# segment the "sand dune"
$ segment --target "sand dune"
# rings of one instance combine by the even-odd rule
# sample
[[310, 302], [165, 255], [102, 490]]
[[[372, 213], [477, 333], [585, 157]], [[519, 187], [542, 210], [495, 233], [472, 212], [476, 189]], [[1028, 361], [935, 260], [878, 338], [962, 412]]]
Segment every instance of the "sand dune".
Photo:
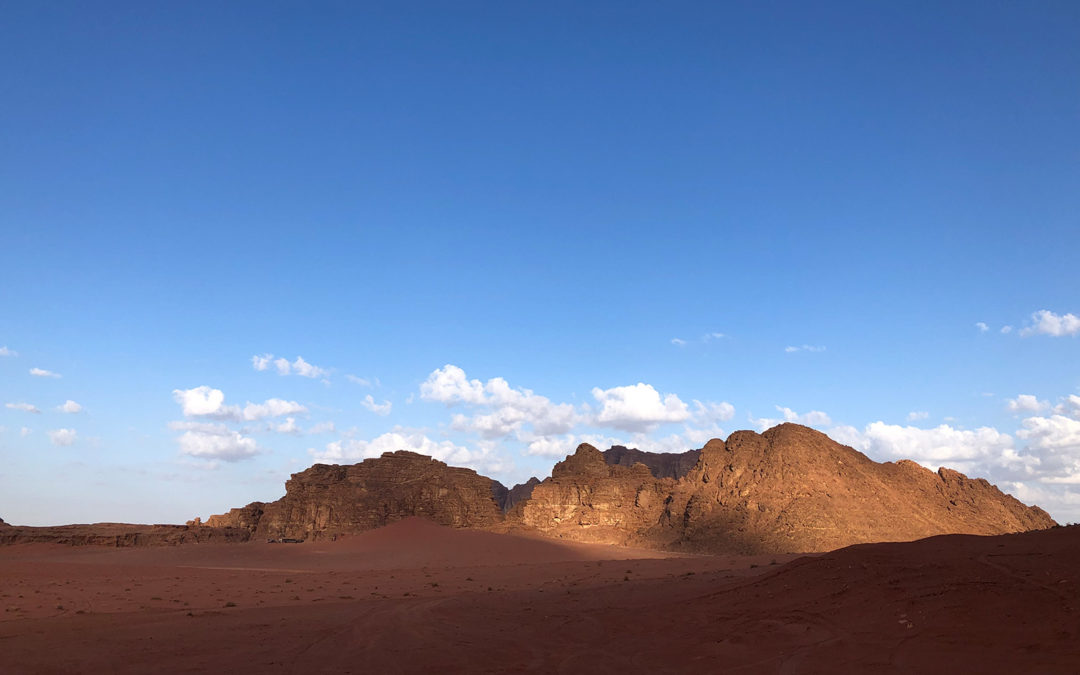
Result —
[[1080, 527], [993, 537], [945, 536], [904, 544], [861, 545], [814, 557], [730, 556], [659, 557], [658, 553], [443, 528], [424, 521], [410, 520], [332, 543], [189, 545], [171, 548], [101, 549], [22, 544], [0, 549], [3, 613], [0, 617], [4, 672], [468, 672], [861, 672], [1009, 672], [1074, 673], [1080, 664], [1080, 571]]

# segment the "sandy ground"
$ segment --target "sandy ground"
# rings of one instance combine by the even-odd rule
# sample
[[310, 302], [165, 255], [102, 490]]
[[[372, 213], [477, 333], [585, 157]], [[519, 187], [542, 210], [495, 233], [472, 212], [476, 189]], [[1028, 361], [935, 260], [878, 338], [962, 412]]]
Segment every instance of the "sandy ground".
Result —
[[1080, 528], [1069, 528], [1000, 537], [948, 536], [907, 544], [864, 545], [813, 557], [665, 556], [659, 552], [557, 542], [476, 531], [449, 530], [418, 519], [331, 543], [186, 545], [177, 547], [118, 549], [37, 544], [0, 547], [0, 673], [121, 673], [176, 672], [286, 673], [541, 672], [905, 673], [909, 672], [1080, 673]]

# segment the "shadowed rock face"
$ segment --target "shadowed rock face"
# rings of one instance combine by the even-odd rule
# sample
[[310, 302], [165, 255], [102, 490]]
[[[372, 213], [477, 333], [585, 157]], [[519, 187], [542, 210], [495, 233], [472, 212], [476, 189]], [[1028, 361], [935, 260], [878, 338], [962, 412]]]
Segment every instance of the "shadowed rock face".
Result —
[[638, 462], [648, 467], [653, 476], [660, 478], [672, 478], [679, 479], [686, 475], [696, 464], [701, 450], [691, 450], [681, 453], [658, 453], [648, 452], [622, 446], [614, 446], [602, 453], [607, 464], [631, 467]]
[[444, 463], [413, 452], [397, 451], [350, 466], [325, 465], [319, 464], [292, 476], [286, 484], [286, 495], [281, 500], [263, 505], [255, 530], [256, 537], [314, 539], [370, 530], [410, 516], [420, 516], [440, 524], [455, 527], [489, 527], [503, 521], [503, 513], [495, 498], [491, 479], [479, 475], [473, 470], [448, 466]]
[[250, 531], [244, 529], [198, 526], [170, 525], [143, 525], [112, 523], [87, 524], [39, 527], [0, 525], [0, 545], [32, 543], [45, 543], [78, 546], [88, 545], [114, 547], [165, 546], [193, 543], [226, 543], [247, 541], [251, 535]]
[[253, 502], [243, 507], [234, 508], [225, 514], [210, 516], [204, 525], [211, 527], [228, 527], [245, 529], [251, 532], [255, 531], [264, 511], [266, 504], [262, 502]]
[[500, 483], [496, 481], [492, 481], [493, 485], [492, 489], [495, 496], [496, 501], [504, 513], [509, 511], [518, 503], [528, 499], [531, 495], [534, 487], [540, 483], [539, 479], [532, 477], [526, 483], [518, 484], [513, 487], [508, 489]]
[[540, 484], [516, 514], [522, 525], [550, 536], [579, 540], [713, 552], [809, 552], [830, 550], [855, 543], [910, 540], [945, 533], [996, 534], [1045, 528], [1056, 524], [1042, 509], [1027, 506], [981, 479], [971, 479], [947, 468], [934, 473], [910, 461], [880, 464], [810, 428], [786, 423], [761, 434], [748, 431], [734, 432], [726, 442], [713, 439], [701, 450], [695, 465], [682, 479], [656, 478], [642, 463], [630, 468], [603, 463], [603, 454], [587, 444], [554, 468], [552, 477]]

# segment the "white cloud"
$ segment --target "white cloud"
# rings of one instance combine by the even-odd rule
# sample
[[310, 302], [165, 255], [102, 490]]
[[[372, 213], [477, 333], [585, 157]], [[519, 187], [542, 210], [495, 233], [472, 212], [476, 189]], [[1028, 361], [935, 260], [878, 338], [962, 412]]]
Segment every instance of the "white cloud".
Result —
[[732, 419], [735, 414], [735, 410], [734, 406], [727, 402], [713, 403], [715, 402], [704, 402], [693, 400], [694, 408], [692, 415], [693, 421], [698, 424], [710, 424], [716, 421], [726, 421]]
[[308, 378], [314, 378], [326, 376], [330, 373], [327, 370], [311, 364], [307, 363], [302, 357], [298, 356], [291, 366], [297, 375]]
[[308, 409], [298, 402], [272, 398], [260, 404], [247, 403], [243, 409], [242, 414], [243, 421], [253, 421], [269, 417], [278, 417], [286, 415], [290, 415], [307, 413]]
[[323, 421], [325, 422], [316, 423], [308, 429], [307, 433], [313, 435], [325, 433], [334, 432], [336, 429], [334, 422], [330, 421]]
[[1070, 313], [1059, 315], [1047, 310], [1040, 310], [1031, 315], [1032, 324], [1021, 329], [1021, 336], [1027, 336], [1041, 334], [1058, 337], [1080, 334], [1080, 318]]
[[18, 356], [18, 353], [10, 349], [6, 346], [0, 346], [0, 357], [14, 357]]
[[484, 385], [478, 380], [468, 380], [463, 369], [448, 363], [443, 368], [434, 370], [425, 382], [420, 385], [421, 398], [425, 400], [438, 401], [450, 405], [460, 402], [478, 404], [485, 402]]
[[1017, 432], [1017, 436], [1027, 441], [1027, 451], [1038, 458], [1037, 474], [1042, 482], [1080, 484], [1080, 421], [1063, 415], [1054, 414], [1049, 417], [1030, 417], [1023, 420], [1023, 428]]
[[660, 424], [685, 421], [691, 416], [687, 406], [674, 394], [668, 394], [663, 397], [650, 384], [640, 383], [633, 385], [615, 387], [605, 390], [595, 387], [592, 391], [592, 396], [601, 404], [601, 409], [594, 418], [594, 422], [602, 426], [608, 426], [629, 431], [646, 431]]
[[74, 414], [81, 412], [84, 408], [79, 404], [72, 400], [66, 400], [65, 403], [57, 407], [57, 409], [65, 413]]
[[826, 346], [817, 346], [804, 344], [800, 346], [788, 346], [783, 350], [787, 353], [806, 352], [822, 352], [826, 351]]
[[989, 330], [989, 326], [983, 322], [977, 322], [973, 325], [981, 332], [986, 332]]
[[40, 414], [41, 412], [36, 406], [23, 402], [16, 402], [12, 403], [10, 402], [5, 404], [6, 407], [10, 409], [19, 410], [36, 414]]
[[261, 452], [254, 439], [247, 437], [222, 425], [203, 425], [199, 427], [192, 427], [177, 439], [182, 454], [203, 459], [233, 462], [251, 458]]
[[714, 333], [709, 333], [703, 336], [703, 340], [707, 342], [712, 339], [722, 339], [726, 337], [726, 334], [718, 332], [712, 332]]
[[32, 429], [28, 428], [30, 427], [23, 426], [20, 430], [20, 436], [24, 438], [32, 433]]
[[345, 377], [348, 381], [361, 386], [366, 387], [372, 387], [372, 382], [368, 379], [364, 378], [351, 374], [346, 374]]
[[331, 371], [309, 363], [299, 356], [292, 362], [285, 358], [280, 357], [275, 359], [273, 354], [267, 353], [260, 355], [256, 355], [252, 357], [253, 368], [258, 371], [267, 371], [272, 365], [281, 376], [293, 374], [308, 378], [316, 378], [328, 376]]
[[1080, 396], [1074, 395], [1068, 395], [1062, 403], [1054, 407], [1054, 412], [1059, 415], [1063, 415], [1071, 418], [1080, 420]]
[[910, 411], [906, 417], [907, 421], [915, 421], [927, 419], [929, 417], [929, 413], [926, 411]]
[[368, 458], [379, 457], [382, 453], [400, 450], [407, 450], [430, 456], [454, 466], [462, 466], [479, 470], [498, 471], [508, 469], [508, 464], [497, 455], [491, 447], [480, 447], [473, 449], [458, 445], [449, 440], [437, 441], [431, 439], [420, 431], [401, 429], [396, 429], [370, 440], [345, 439], [328, 443], [323, 451], [309, 450], [316, 463], [351, 463]]
[[686, 345], [688, 341], [678, 338], [673, 338], [670, 340], [671, 344], [681, 347]]
[[392, 408], [392, 404], [390, 401], [386, 400], [381, 404], [376, 403], [371, 394], [367, 394], [360, 404], [365, 408], [374, 413], [381, 416], [385, 416], [390, 414]]
[[70, 446], [76, 441], [77, 433], [74, 429], [63, 428], [47, 431], [47, 435], [52, 443], [57, 446]]
[[751, 422], [757, 426], [759, 431], [764, 431], [786, 421], [812, 427], [828, 427], [832, 425], [832, 421], [828, 414], [821, 411], [812, 411], [800, 414], [789, 408], [776, 405], [776, 410], [781, 413], [782, 418], [750, 418]]
[[278, 433], [294, 435], [299, 435], [301, 431], [300, 427], [296, 424], [296, 420], [292, 417], [288, 417], [282, 423], [275, 425], [271, 425], [272, 430]]
[[30, 375], [37, 377], [60, 378], [61, 376], [60, 374], [47, 370], [35, 367], [29, 370]]
[[174, 399], [181, 405], [183, 415], [187, 417], [203, 417], [220, 420], [253, 421], [269, 417], [306, 413], [309, 409], [296, 402], [273, 398], [259, 404], [249, 402], [242, 408], [236, 405], [225, 405], [224, 400], [224, 392], [204, 385], [186, 390], [173, 390]]
[[1018, 465], [1023, 463], [1014, 450], [1012, 437], [991, 427], [983, 427], [972, 430], [958, 429], [946, 424], [930, 429], [886, 424], [879, 421], [867, 426], [860, 436], [845, 439], [849, 444], [862, 450], [873, 457], [890, 460], [910, 459], [933, 469], [945, 466], [969, 473], [978, 467]]
[[268, 369], [273, 358], [273, 354], [265, 354], [261, 355], [256, 355], [252, 357], [252, 364], [255, 371], [265, 371]]
[[1035, 395], [1021, 394], [1015, 399], [1007, 400], [1007, 407], [1010, 412], [1017, 413], [1038, 413], [1050, 408], [1050, 403], [1038, 400]]
[[216, 419], [239, 419], [240, 413], [238, 406], [224, 406], [225, 395], [221, 390], [202, 385], [188, 390], [173, 389], [174, 400], [181, 405], [183, 415], [187, 417], [208, 417]]
[[1005, 325], [1000, 329], [1000, 333], [1004, 334], [1008, 334], [1012, 332], [1013, 330], [1013, 326], [1009, 325]]

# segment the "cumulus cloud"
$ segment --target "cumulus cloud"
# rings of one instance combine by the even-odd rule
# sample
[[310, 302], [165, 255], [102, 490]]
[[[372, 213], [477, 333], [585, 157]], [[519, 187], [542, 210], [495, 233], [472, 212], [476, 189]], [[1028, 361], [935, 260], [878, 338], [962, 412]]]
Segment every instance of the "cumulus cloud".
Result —
[[985, 323], [980, 321], [974, 324], [977, 329], [981, 332], [986, 332], [989, 330], [989, 326]]
[[707, 342], [708, 341], [714, 339], [722, 339], [726, 337], [726, 334], [718, 332], [712, 332], [714, 333], [709, 333], [703, 336], [703, 340]]
[[203, 424], [189, 427], [177, 440], [181, 454], [202, 459], [234, 462], [251, 458], [261, 452], [254, 439], [243, 435], [222, 425]]
[[1017, 413], [1038, 413], [1047, 409], [1051, 406], [1048, 402], [1039, 400], [1033, 395], [1021, 394], [1015, 399], [1007, 400], [1007, 407], [1010, 412]]
[[18, 355], [15, 351], [10, 349], [6, 346], [0, 346], [0, 357], [15, 357]]
[[372, 385], [371, 380], [351, 374], [346, 374], [345, 377], [349, 382], [365, 387], [371, 387]]
[[833, 424], [831, 418], [823, 411], [810, 411], [806, 413], [800, 414], [789, 408], [776, 405], [776, 410], [781, 413], [782, 418], [749, 418], [761, 432], [784, 422], [789, 422], [817, 428], [828, 427]]
[[484, 385], [477, 379], [469, 380], [466, 376], [464, 370], [452, 364], [448, 364], [443, 367], [432, 372], [427, 379], [420, 385], [421, 399], [435, 401], [451, 405], [458, 403], [466, 403], [479, 404], [485, 402]]
[[271, 425], [273, 431], [284, 434], [297, 435], [301, 433], [300, 427], [296, 424], [296, 420], [292, 417], [288, 417], [282, 422], [276, 425]]
[[185, 417], [202, 417], [220, 420], [245, 421], [253, 421], [269, 417], [306, 413], [308, 409], [297, 402], [273, 398], [259, 404], [249, 402], [242, 408], [237, 405], [228, 405], [224, 404], [225, 394], [220, 390], [203, 385], [192, 389], [182, 390], [178, 389], [173, 391], [174, 400], [181, 405], [182, 412]]
[[1054, 407], [1054, 413], [1080, 420], [1080, 396], [1076, 395], [1068, 395], [1061, 403]]
[[718, 421], [726, 421], [732, 419], [735, 414], [735, 410], [734, 406], [727, 402], [720, 402], [718, 403], [693, 400], [694, 408], [692, 414], [692, 418], [695, 423], [708, 425]]
[[407, 450], [430, 456], [456, 466], [463, 466], [479, 470], [499, 471], [509, 467], [490, 447], [480, 447], [471, 449], [448, 440], [437, 441], [430, 438], [422, 432], [414, 430], [396, 429], [370, 440], [344, 439], [328, 443], [322, 451], [308, 449], [316, 463], [351, 463], [368, 458], [378, 457], [385, 452], [393, 452], [399, 450]]
[[1028, 336], [1040, 334], [1056, 337], [1069, 336], [1080, 334], [1080, 318], [1070, 313], [1059, 315], [1047, 310], [1041, 310], [1032, 314], [1031, 324], [1021, 330], [1021, 336]]
[[294, 401], [289, 401], [275, 398], [271, 398], [261, 404], [247, 403], [242, 410], [242, 419], [246, 421], [253, 421], [269, 417], [278, 417], [286, 415], [300, 414], [307, 413], [308, 409], [304, 406]]
[[255, 371], [265, 371], [269, 369], [273, 356], [272, 354], [265, 354], [261, 355], [256, 355], [252, 357], [252, 364]]
[[53, 445], [60, 446], [70, 446], [76, 441], [77, 433], [74, 429], [63, 428], [47, 431], [48, 436]]
[[47, 370], [35, 367], [29, 370], [30, 375], [37, 377], [55, 378], [59, 378], [62, 376], [60, 374]]
[[280, 375], [288, 375], [293, 374], [308, 378], [324, 377], [330, 374], [330, 370], [309, 363], [299, 356], [292, 362], [285, 358], [275, 358], [273, 354], [267, 353], [260, 355], [256, 355], [251, 358], [253, 368], [257, 371], [268, 371], [272, 365]]
[[23, 402], [10, 402], [5, 404], [7, 408], [36, 414], [40, 414], [41, 412], [36, 406]]
[[686, 345], [687, 341], [676, 337], [670, 340], [671, 344], [681, 347]]
[[927, 419], [929, 417], [929, 413], [926, 411], [912, 411], [907, 414], [906, 418], [908, 422]]
[[664, 423], [681, 422], [691, 417], [687, 405], [674, 394], [668, 394], [663, 396], [651, 385], [640, 382], [634, 385], [615, 387], [608, 389], [593, 388], [592, 394], [601, 407], [594, 419], [597, 424], [630, 431], [646, 431]]
[[1000, 333], [1004, 334], [1008, 334], [1012, 332], [1013, 330], [1013, 326], [1009, 325], [1005, 325], [1000, 329]]
[[361, 402], [361, 405], [368, 410], [378, 415], [383, 416], [389, 415], [392, 409], [392, 403], [387, 400], [380, 404], [375, 401], [372, 395], [368, 394]]
[[804, 344], [799, 346], [788, 346], [783, 350], [787, 353], [808, 352], [822, 352], [826, 351], [826, 346], [817, 346]]
[[65, 401], [65, 403], [56, 408], [64, 413], [75, 414], [80, 412], [84, 409], [81, 405], [71, 399]]

